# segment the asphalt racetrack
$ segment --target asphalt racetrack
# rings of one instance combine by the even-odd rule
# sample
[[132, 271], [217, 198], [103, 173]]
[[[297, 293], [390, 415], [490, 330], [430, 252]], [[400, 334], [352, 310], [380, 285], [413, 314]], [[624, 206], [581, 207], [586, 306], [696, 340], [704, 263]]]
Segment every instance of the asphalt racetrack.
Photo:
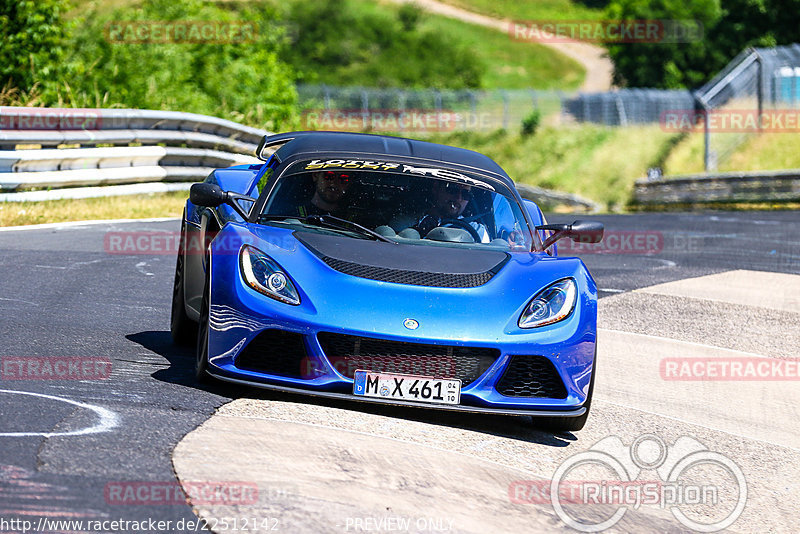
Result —
[[[194, 351], [173, 346], [168, 329], [175, 255], [166, 248], [115, 249], [108, 236], [178, 234], [178, 220], [56, 225], [41, 228], [0, 230], [0, 314], [0, 532], [186, 532], [190, 531], [377, 532], [510, 532], [565, 531], [656, 532], [731, 531], [797, 532], [800, 518], [800, 387], [800, 213], [785, 211], [585, 217], [606, 223], [605, 245], [599, 250], [561, 249], [582, 256], [600, 289], [598, 371], [592, 415], [582, 432], [555, 434], [536, 429], [527, 418], [468, 415], [325, 400], [222, 385], [199, 387], [192, 377]], [[549, 222], [569, 222], [576, 217], [553, 215]]]

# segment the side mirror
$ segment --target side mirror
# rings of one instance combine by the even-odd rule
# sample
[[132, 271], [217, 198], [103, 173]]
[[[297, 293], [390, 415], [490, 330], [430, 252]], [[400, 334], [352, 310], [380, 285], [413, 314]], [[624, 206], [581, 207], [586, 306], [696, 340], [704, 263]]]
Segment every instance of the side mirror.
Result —
[[604, 226], [602, 223], [589, 221], [575, 221], [570, 225], [570, 229], [568, 233], [569, 237], [575, 242], [586, 243], [598, 243], [602, 240], [604, 233]]
[[225, 203], [227, 198], [226, 195], [218, 185], [207, 183], [198, 183], [192, 185], [190, 189], [190, 200], [193, 204], [204, 207], [215, 208]]
[[190, 189], [190, 200], [193, 204], [204, 207], [215, 208], [223, 204], [228, 204], [247, 222], [249, 215], [237, 201], [242, 200], [255, 203], [257, 199], [229, 191], [223, 191], [217, 184], [204, 183], [193, 184]]
[[604, 225], [598, 222], [584, 221], [575, 221], [571, 224], [553, 224], [537, 226], [536, 230], [549, 230], [555, 232], [543, 243], [542, 248], [546, 249], [555, 242], [565, 237], [570, 237], [574, 242], [589, 243], [597, 243], [601, 241], [604, 233]]

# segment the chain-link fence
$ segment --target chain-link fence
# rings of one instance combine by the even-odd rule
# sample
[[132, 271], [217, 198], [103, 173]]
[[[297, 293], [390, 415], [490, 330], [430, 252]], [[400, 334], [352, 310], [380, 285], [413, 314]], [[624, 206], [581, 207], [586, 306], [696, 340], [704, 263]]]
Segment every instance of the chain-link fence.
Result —
[[401, 132], [486, 131], [518, 128], [526, 117], [535, 109], [543, 114], [558, 115], [561, 111], [564, 94], [556, 91], [514, 90], [496, 90], [492, 91], [340, 87], [321, 85], [299, 85], [298, 91], [303, 127], [310, 129]]
[[302, 85], [298, 87], [304, 129], [341, 130], [409, 133], [517, 129], [536, 109], [539, 121], [554, 125], [573, 122], [589, 122], [612, 126], [658, 123], [667, 131], [704, 131], [704, 166], [707, 171], [714, 171], [750, 136], [763, 131], [800, 131], [800, 114], [791, 110], [800, 109], [800, 44], [782, 47], [749, 49], [742, 52], [708, 83], [695, 92], [684, 90], [629, 89], [587, 94], [532, 90], [491, 90], [384, 89], [314, 85]]
[[664, 113], [677, 109], [692, 109], [694, 105], [694, 98], [691, 92], [687, 90], [627, 89], [599, 93], [581, 94], [573, 98], [565, 99], [563, 103], [565, 113], [580, 122], [591, 122], [616, 126], [659, 122]]
[[[658, 122], [665, 111], [676, 109], [693, 109], [694, 101], [691, 92], [648, 89], [621, 90], [604, 93], [579, 94], [556, 91], [528, 90], [457, 90], [336, 87], [321, 85], [300, 85], [298, 91], [304, 126], [309, 129], [346, 129], [362, 131], [467, 130], [487, 130], [519, 128], [523, 120], [536, 109], [542, 117], [548, 117], [551, 124], [566, 122], [591, 122], [612, 126]], [[432, 125], [423, 129], [423, 123]]]
[[769, 48], [753, 48], [743, 51], [709, 82], [697, 91], [696, 97], [702, 109], [705, 142], [704, 163], [707, 171], [716, 170], [748, 137], [763, 132], [798, 132], [797, 110], [800, 106], [800, 45], [794, 45]]

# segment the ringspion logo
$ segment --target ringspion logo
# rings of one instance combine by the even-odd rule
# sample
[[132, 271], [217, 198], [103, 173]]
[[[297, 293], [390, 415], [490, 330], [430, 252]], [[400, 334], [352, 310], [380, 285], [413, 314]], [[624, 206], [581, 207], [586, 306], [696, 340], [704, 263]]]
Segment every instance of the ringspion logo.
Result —
[[[731, 527], [743, 512], [747, 498], [747, 484], [741, 468], [726, 455], [713, 451], [692, 437], [682, 436], [670, 445], [658, 435], [643, 434], [627, 446], [619, 436], [610, 436], [599, 441], [586, 450], [570, 457], [557, 468], [550, 481], [516, 481], [508, 486], [509, 499], [516, 504], [538, 504], [546, 500], [550, 502], [559, 518], [570, 527], [581, 532], [599, 532], [615, 527], [629, 509], [637, 509], [643, 506], [656, 506], [662, 509], [668, 508], [676, 520], [687, 528], [701, 532], [714, 532]], [[585, 514], [581, 505], [601, 505], [617, 508], [612, 514]]]

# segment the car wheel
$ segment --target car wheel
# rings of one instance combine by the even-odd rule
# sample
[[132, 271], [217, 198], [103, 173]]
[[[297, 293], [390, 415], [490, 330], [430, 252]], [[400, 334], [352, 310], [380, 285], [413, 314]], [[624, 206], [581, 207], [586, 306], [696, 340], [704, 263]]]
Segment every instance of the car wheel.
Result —
[[196, 339], [197, 333], [197, 324], [189, 318], [186, 312], [184, 294], [185, 260], [184, 256], [186, 235], [185, 222], [181, 224], [180, 244], [177, 256], [173, 290], [171, 313], [171, 333], [173, 341], [177, 344], [182, 345], [190, 345], [192, 341]]
[[208, 372], [208, 355], [209, 333], [209, 302], [210, 274], [207, 273], [201, 308], [199, 325], [197, 331], [197, 342], [195, 372], [195, 377], [198, 382], [203, 384], [207, 384], [212, 380]]
[[596, 371], [596, 355], [593, 364], [592, 373], [585, 403], [583, 405], [586, 409], [585, 413], [581, 416], [575, 417], [554, 416], [550, 417], [533, 417], [533, 423], [536, 428], [558, 432], [566, 432], [579, 431], [584, 427], [589, 416], [593, 394]]

